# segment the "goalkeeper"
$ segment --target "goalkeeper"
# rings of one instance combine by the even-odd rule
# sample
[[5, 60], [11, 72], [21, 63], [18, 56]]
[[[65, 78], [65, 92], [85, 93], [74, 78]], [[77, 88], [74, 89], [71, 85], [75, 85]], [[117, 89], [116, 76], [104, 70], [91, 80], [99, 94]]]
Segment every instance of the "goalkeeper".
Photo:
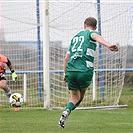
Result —
[[12, 77], [13, 81], [17, 82], [18, 81], [18, 77], [13, 68], [11, 62], [8, 58], [1, 54], [0, 55], [0, 88], [1, 88], [6, 92], [4, 93], [8, 96], [6, 97], [10, 97], [11, 93], [11, 91], [9, 87], [8, 88], [7, 80], [5, 76], [5, 69], [6, 71], [5, 67], [5, 63], [7, 65], [10, 70], [12, 74]]
[[82, 101], [84, 97], [86, 90], [91, 83], [92, 81], [94, 66], [93, 68], [94, 56], [96, 50], [97, 44], [96, 42], [98, 42], [103, 45], [107, 47], [109, 50], [114, 51], [118, 51], [118, 47], [117, 44], [110, 44], [104, 40], [104, 38], [99, 35], [98, 32], [94, 31], [97, 29], [97, 20], [91, 16], [84, 21], [84, 30], [81, 31], [74, 36], [71, 41], [68, 51], [64, 60], [64, 79], [67, 83], [69, 91], [70, 89], [71, 96], [67, 105], [66, 106], [64, 111], [63, 112], [59, 121], [59, 127], [64, 128], [66, 123], [66, 121], [72, 110], [74, 110]]

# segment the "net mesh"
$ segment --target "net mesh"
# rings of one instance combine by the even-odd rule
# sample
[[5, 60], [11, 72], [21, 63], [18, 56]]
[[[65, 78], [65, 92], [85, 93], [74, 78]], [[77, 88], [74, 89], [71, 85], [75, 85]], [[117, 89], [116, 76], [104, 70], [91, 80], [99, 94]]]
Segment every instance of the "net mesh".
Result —
[[[42, 31], [43, 19], [42, 0], [37, 7], [37, 1], [32, 0], [17, 2], [5, 0], [1, 2], [0, 7], [1, 12], [0, 15], [0, 24], [1, 22], [0, 31], [0, 52], [11, 59], [13, 65], [16, 71], [18, 71], [19, 81], [18, 83], [14, 83], [11, 79], [11, 74], [7, 73], [8, 82], [9, 86], [13, 92], [18, 92], [24, 95], [24, 72], [27, 76], [26, 85], [27, 88], [26, 93], [26, 103], [22, 107], [43, 107], [43, 99], [44, 95], [43, 86], [43, 78], [42, 73], [35, 72], [42, 70], [43, 62], [42, 53], [43, 49], [42, 40], [43, 36]], [[50, 70], [54, 70], [50, 74], [50, 88], [51, 92], [50, 107], [64, 107], [68, 101], [70, 94], [67, 88], [66, 84], [63, 80], [63, 73], [57, 70], [63, 70], [63, 61], [68, 47], [71, 39], [76, 33], [83, 29], [83, 23], [86, 18], [90, 16], [97, 18], [97, 2], [68, 1], [56, 2], [49, 0], [49, 25], [50, 47], [50, 63]], [[107, 48], [103, 47], [101, 48], [102, 54], [99, 54], [99, 45], [97, 49], [95, 56], [95, 70], [102, 68], [107, 69], [118, 69], [125, 68], [126, 62], [127, 46], [132, 43], [132, 3], [128, 2], [115, 2], [101, 2], [100, 8], [101, 18], [101, 34], [108, 42], [113, 43], [119, 43], [119, 52], [115, 53], [109, 51]], [[108, 106], [117, 105], [119, 100], [124, 82], [125, 73], [121, 71], [106, 71], [104, 72], [96, 71], [95, 82], [96, 89], [95, 96], [92, 88], [95, 84], [93, 82], [88, 89], [84, 99], [80, 107], [89, 107]], [[4, 94], [3, 90], [0, 90], [0, 101], [3, 107], [10, 107], [8, 100]]]
[[[1, 29], [0, 33], [2, 36], [0, 46], [0, 50], [2, 54], [8, 57], [11, 61], [14, 68], [18, 75], [19, 80], [18, 83], [14, 83], [11, 78], [11, 75], [8, 68], [7, 67], [7, 72], [6, 76], [8, 80], [8, 84], [11, 89], [13, 93], [17, 92], [22, 94], [23, 96], [24, 90], [24, 73], [25, 73], [27, 77], [26, 84], [26, 89], [27, 87], [26, 94], [26, 102], [24, 106], [29, 107], [36, 106], [38, 107], [43, 106], [43, 102], [40, 100], [43, 100], [42, 78], [42, 73], [35, 73], [34, 71], [42, 70], [42, 44], [41, 39], [38, 38], [38, 34], [42, 34], [41, 32], [41, 28], [39, 32], [38, 27], [41, 27], [42, 22], [41, 16], [39, 16], [40, 21], [40, 23], [38, 23], [38, 15], [39, 15], [41, 14], [41, 9], [39, 13], [39, 14], [37, 14], [37, 8], [36, 1], [26, 2], [28, 1], [20, 1], [16, 2], [12, 1], [6, 1], [6, 0], [1, 2], [1, 17], [0, 15], [1, 21]], [[1, 101], [3, 102], [3, 106], [7, 106], [10, 107], [10, 105], [7, 98], [4, 93], [3, 90], [0, 90], [1, 95], [0, 96]], [[31, 73], [27, 73], [27, 71], [32, 71]]]
[[[95, 59], [95, 69], [101, 69], [99, 68], [110, 69], [118, 69], [125, 68], [126, 64], [127, 46], [132, 43], [131, 35], [132, 33], [132, 3], [110, 3], [101, 3], [100, 16], [101, 14], [101, 34], [108, 42], [113, 43], [119, 43], [119, 52], [115, 53], [110, 51], [105, 47], [100, 48], [98, 47], [96, 52]], [[97, 18], [97, 3], [85, 2], [78, 2], [74, 4], [71, 2], [64, 2], [59, 4], [55, 3], [50, 5], [50, 39], [57, 41], [58, 39], [62, 43], [61, 47], [62, 55], [64, 52], [64, 57], [70, 42], [70, 39], [78, 32], [83, 29], [83, 23], [86, 17], [91, 16]], [[119, 100], [124, 82], [124, 78], [125, 72], [119, 71], [106, 71], [104, 72], [96, 71], [95, 82], [96, 90], [94, 98], [94, 93], [92, 88], [93, 86], [93, 82], [88, 89], [84, 99], [80, 107], [88, 107], [109, 106], [118, 105]], [[51, 85], [56, 84], [56, 87], [52, 87], [55, 88], [51, 90], [51, 107], [61, 107], [65, 106], [70, 96], [68, 89], [67, 90], [66, 84], [56, 78], [58, 74], [53, 74], [56, 80], [51, 80]], [[52, 66], [58, 66], [58, 62], [54, 61]], [[62, 60], [59, 67], [63, 66], [63, 60]], [[60, 50], [56, 53], [61, 53]], [[58, 81], [55, 84], [54, 81]], [[102, 52], [102, 54], [99, 53]], [[62, 77], [63, 80], [63, 74]], [[124, 22], [124, 27], [123, 25]], [[55, 59], [56, 61], [56, 56]], [[59, 69], [61, 68], [56, 68]]]

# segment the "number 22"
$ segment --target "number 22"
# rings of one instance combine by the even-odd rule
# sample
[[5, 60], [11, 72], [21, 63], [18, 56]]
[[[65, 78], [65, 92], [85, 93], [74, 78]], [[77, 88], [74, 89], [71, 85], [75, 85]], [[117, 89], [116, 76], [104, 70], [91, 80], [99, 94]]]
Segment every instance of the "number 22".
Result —
[[[74, 44], [72, 48], [72, 52], [79, 51], [83, 51], [83, 49], [81, 48], [84, 41], [84, 36], [79, 36], [81, 37], [74, 37], [73, 40]], [[77, 49], [75, 48], [78, 43], [79, 42], [80, 42], [79, 47]]]

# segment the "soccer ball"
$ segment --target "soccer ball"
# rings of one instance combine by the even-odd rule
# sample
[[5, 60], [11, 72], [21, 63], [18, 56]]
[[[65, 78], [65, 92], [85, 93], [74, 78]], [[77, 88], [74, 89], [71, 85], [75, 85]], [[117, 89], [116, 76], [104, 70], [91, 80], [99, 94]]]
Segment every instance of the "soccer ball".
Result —
[[10, 102], [11, 106], [16, 107], [21, 107], [22, 106], [24, 101], [22, 95], [19, 93], [13, 93], [10, 97]]

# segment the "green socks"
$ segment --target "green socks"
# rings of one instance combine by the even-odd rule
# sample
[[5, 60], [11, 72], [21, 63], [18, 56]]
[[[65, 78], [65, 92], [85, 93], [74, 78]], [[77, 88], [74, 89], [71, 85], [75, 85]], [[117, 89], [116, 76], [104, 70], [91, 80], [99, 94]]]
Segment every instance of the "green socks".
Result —
[[79, 105], [82, 101], [83, 100], [79, 100], [79, 102], [74, 106], [75, 105], [71, 102], [68, 103], [65, 109], [65, 110], [69, 110], [70, 112], [75, 109], [75, 108], [79, 106]]
[[66, 107], [65, 110], [69, 110], [71, 113], [71, 111], [74, 107], [74, 104], [71, 102], [69, 102]]

